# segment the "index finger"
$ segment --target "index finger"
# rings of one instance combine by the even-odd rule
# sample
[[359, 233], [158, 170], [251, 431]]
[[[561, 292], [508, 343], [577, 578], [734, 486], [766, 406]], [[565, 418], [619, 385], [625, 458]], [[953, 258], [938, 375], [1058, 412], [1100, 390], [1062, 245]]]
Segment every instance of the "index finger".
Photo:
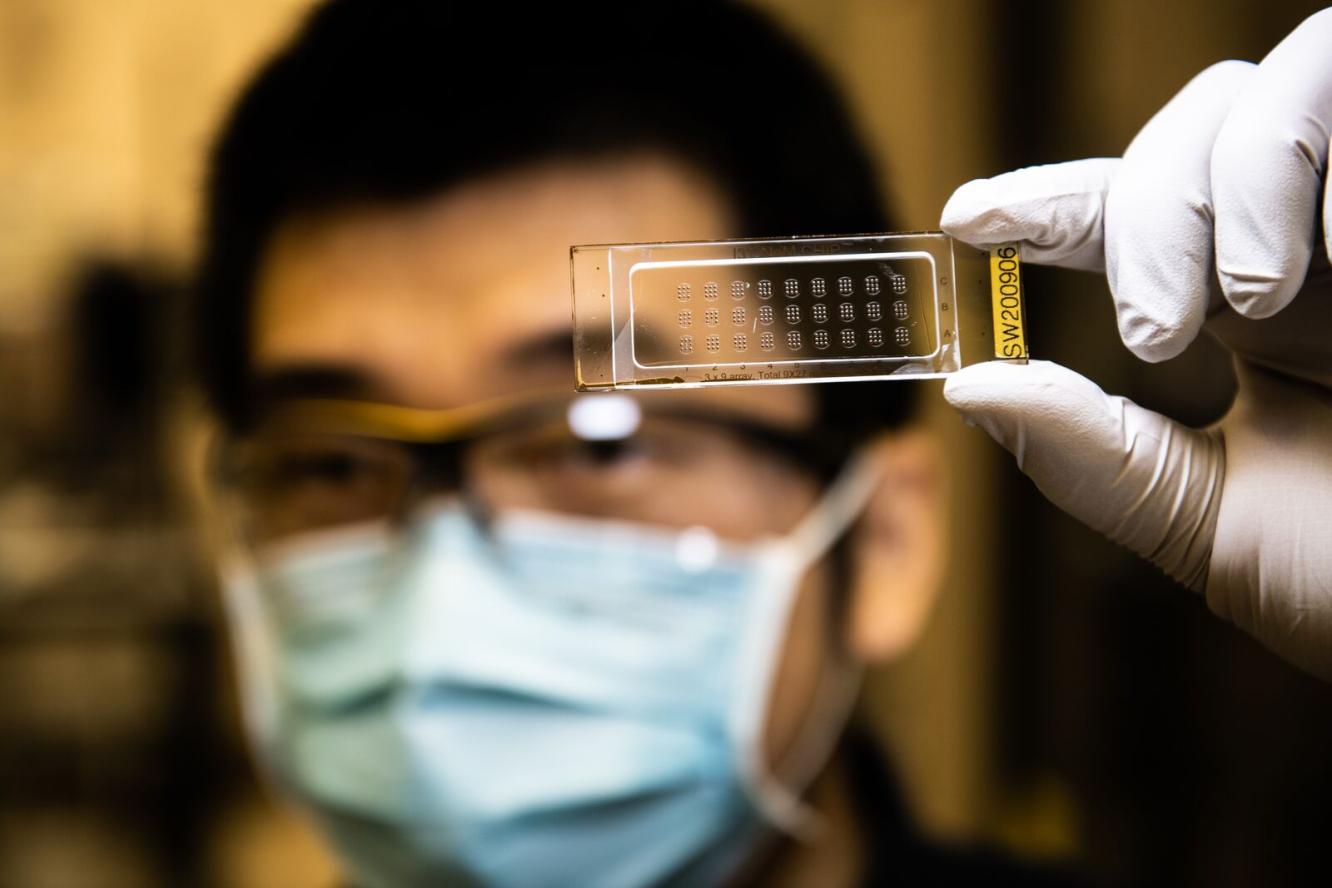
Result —
[[1332, 10], [1325, 10], [1306, 19], [1263, 60], [1237, 98], [1216, 139], [1211, 158], [1211, 185], [1215, 212], [1216, 266], [1223, 292], [1237, 312], [1251, 318], [1265, 318], [1283, 309], [1302, 287], [1314, 248], [1318, 204], [1324, 188], [1332, 123]]
[[1024, 261], [1090, 271], [1104, 271], [1104, 223], [1106, 198], [1121, 162], [1118, 158], [1095, 158], [1020, 169], [988, 179], [977, 179], [960, 186], [943, 209], [940, 226], [948, 235], [981, 248], [1012, 241], [1021, 242]]

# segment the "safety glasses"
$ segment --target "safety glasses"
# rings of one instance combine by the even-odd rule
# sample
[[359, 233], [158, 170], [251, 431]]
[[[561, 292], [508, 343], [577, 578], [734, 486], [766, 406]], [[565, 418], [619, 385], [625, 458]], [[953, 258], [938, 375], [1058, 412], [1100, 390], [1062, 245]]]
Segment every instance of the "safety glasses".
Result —
[[331, 400], [293, 400], [275, 406], [250, 434], [224, 441], [214, 455], [215, 476], [228, 493], [247, 540], [263, 544], [310, 531], [373, 521], [407, 524], [418, 505], [438, 495], [458, 495], [481, 520], [507, 510], [530, 509], [675, 527], [706, 526], [738, 538], [785, 530], [772, 504], [780, 502], [795, 515], [837, 471], [850, 445], [834, 434], [797, 430], [667, 399], [616, 394], [573, 395], [561, 390], [487, 401], [451, 410], [424, 410], [379, 403]]

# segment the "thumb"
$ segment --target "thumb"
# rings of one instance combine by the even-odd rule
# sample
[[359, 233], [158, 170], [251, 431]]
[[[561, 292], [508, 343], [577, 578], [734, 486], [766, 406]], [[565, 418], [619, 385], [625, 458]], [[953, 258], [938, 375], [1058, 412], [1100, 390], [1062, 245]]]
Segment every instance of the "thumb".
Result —
[[1198, 592], [1205, 586], [1224, 472], [1224, 452], [1217, 434], [1190, 429], [1120, 397], [1107, 395], [1091, 381], [1059, 365], [1034, 360], [1026, 365], [991, 362], [973, 365], [950, 376], [944, 388], [945, 398], [969, 421], [980, 426], [1015, 456], [1019, 467], [1056, 506], [1162, 568], [1168, 575]]

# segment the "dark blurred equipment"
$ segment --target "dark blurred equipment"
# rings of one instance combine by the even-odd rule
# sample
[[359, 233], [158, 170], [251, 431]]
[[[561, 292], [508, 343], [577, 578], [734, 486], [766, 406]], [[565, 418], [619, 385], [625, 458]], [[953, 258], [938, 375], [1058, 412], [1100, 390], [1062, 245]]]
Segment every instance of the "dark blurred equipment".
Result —
[[[166, 335], [176, 291], [166, 277], [104, 262], [90, 264], [69, 296], [67, 320], [47, 347], [61, 349], [68, 374], [44, 394], [60, 405], [40, 424], [14, 410], [3, 414], [5, 445], [18, 456], [4, 464], [0, 485], [0, 721], [0, 886], [136, 886], [201, 884], [202, 845], [215, 807], [225, 733], [220, 724], [217, 640], [178, 492], [173, 486], [164, 454], [169, 410]], [[5, 368], [16, 377], [22, 357]], [[5, 391], [19, 379], [0, 380]]]
[[[80, 450], [79, 463], [86, 467], [120, 462], [132, 471], [159, 472], [163, 398], [168, 392], [164, 370], [168, 355], [165, 343], [178, 289], [161, 273], [133, 270], [122, 265], [103, 261], [92, 263], [83, 273], [70, 304], [68, 327], [73, 340], [74, 377], [78, 385], [77, 396], [69, 400], [68, 431], [73, 449]], [[130, 449], [137, 451], [138, 459], [128, 458]]]

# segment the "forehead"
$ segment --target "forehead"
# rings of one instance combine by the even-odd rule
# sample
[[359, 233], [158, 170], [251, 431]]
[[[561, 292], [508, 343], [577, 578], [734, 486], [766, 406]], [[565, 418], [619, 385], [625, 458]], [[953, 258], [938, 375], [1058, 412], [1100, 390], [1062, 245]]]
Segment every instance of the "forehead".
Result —
[[[720, 189], [682, 163], [650, 154], [610, 160], [551, 162], [476, 179], [427, 200], [404, 206], [364, 205], [290, 218], [275, 233], [259, 272], [252, 318], [252, 367], [259, 389], [293, 380], [334, 379], [353, 390], [319, 393], [367, 397], [421, 407], [449, 407], [537, 388], [573, 387], [568, 248], [573, 244], [722, 238], [736, 234], [734, 217]], [[809, 401], [801, 391], [781, 387], [761, 390], [739, 388], [679, 394], [792, 424], [805, 421]]]

